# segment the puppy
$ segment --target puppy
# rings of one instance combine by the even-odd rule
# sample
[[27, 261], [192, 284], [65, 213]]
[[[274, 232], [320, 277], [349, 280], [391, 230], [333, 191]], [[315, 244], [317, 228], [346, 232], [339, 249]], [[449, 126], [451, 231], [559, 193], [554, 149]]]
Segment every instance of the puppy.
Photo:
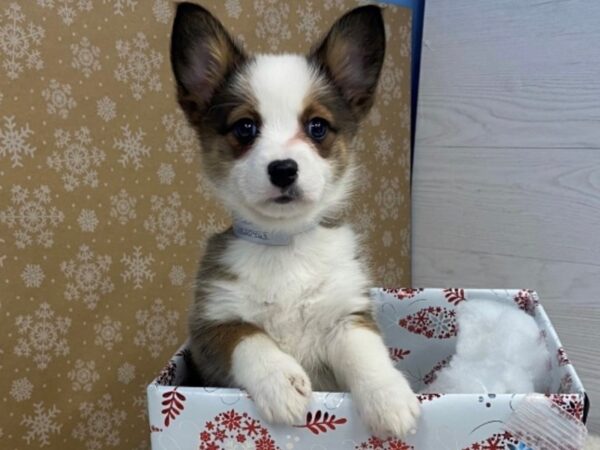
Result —
[[403, 374], [394, 368], [373, 318], [368, 289], [371, 285], [354, 231], [336, 219], [349, 195], [357, 172], [350, 142], [372, 104], [385, 52], [385, 35], [381, 9], [368, 5], [348, 12], [335, 23], [324, 39], [305, 56], [293, 54], [246, 54], [207, 10], [191, 3], [178, 4], [171, 42], [171, 62], [177, 85], [178, 101], [200, 140], [204, 174], [234, 218], [234, 227], [209, 239], [198, 274], [195, 298], [188, 318], [192, 359], [207, 385], [234, 386], [247, 390], [265, 420], [289, 425], [303, 421], [313, 390], [349, 390], [362, 418], [375, 435], [400, 437], [415, 427], [420, 405]]

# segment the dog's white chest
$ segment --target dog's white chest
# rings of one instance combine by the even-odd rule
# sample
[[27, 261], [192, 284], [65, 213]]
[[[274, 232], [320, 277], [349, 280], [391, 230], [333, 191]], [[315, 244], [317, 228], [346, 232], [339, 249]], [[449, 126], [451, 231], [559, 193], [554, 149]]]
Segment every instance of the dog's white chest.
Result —
[[319, 345], [340, 318], [356, 310], [364, 310], [364, 293], [368, 285], [368, 279], [357, 259], [355, 237], [350, 228], [343, 227], [338, 229], [327, 229], [321, 228], [312, 231], [305, 236], [297, 236], [295, 244], [287, 247], [269, 247], [242, 241], [236, 242], [227, 253], [226, 261], [238, 278], [234, 284], [236, 305], [229, 305], [240, 320], [258, 325], [270, 335], [283, 350], [302, 360], [319, 357]]

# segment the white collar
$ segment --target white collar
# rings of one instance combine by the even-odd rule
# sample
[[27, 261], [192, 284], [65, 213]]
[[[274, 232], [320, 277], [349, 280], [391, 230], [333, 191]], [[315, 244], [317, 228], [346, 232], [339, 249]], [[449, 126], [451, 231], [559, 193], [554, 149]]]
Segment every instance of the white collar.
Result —
[[292, 241], [293, 237], [300, 234], [318, 227], [316, 223], [310, 223], [303, 228], [293, 233], [291, 233], [280, 231], [265, 231], [260, 229], [254, 224], [246, 220], [238, 218], [234, 218], [233, 227], [233, 231], [236, 236], [241, 239], [258, 244], [273, 246], [284, 246], [289, 245]]

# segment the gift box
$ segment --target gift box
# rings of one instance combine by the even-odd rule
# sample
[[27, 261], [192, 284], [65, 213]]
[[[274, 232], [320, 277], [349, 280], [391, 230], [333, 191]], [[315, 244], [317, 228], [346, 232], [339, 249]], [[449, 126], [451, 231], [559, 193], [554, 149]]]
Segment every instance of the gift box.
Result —
[[[457, 331], [456, 320], [456, 306], [464, 301], [492, 300], [512, 305], [533, 316], [552, 358], [547, 363], [548, 374], [545, 392], [534, 394], [521, 393], [507, 394], [419, 394], [422, 410], [416, 434], [407, 436], [402, 440], [392, 439], [382, 440], [372, 436], [362, 423], [353, 406], [350, 394], [339, 392], [315, 392], [303, 423], [292, 426], [271, 425], [262, 419], [252, 401], [244, 391], [230, 388], [192, 387], [193, 373], [189, 364], [189, 352], [184, 344], [147, 389], [152, 449], [157, 450], [193, 449], [208, 450], [287, 450], [388, 449], [392, 450], [489, 449], [522, 449], [529, 445], [506, 428], [506, 423], [522, 402], [537, 402], [541, 408], [553, 408], [575, 422], [585, 422], [588, 406], [584, 389], [566, 353], [535, 292], [530, 290], [410, 289], [372, 289], [371, 294], [377, 314], [378, 323], [396, 366], [405, 373], [415, 391], [420, 391], [435, 380], [437, 373], [449, 363], [455, 348]], [[578, 448], [573, 445], [564, 448]]]

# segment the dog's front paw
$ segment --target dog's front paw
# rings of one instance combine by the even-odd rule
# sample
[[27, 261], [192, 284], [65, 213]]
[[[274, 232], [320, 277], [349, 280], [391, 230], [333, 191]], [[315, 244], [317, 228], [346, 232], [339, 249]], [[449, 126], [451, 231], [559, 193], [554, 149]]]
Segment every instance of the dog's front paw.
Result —
[[312, 392], [310, 380], [303, 368], [292, 357], [285, 357], [271, 367], [268, 375], [262, 379], [254, 386], [248, 389], [262, 417], [269, 422], [290, 425], [302, 422], [310, 401]]
[[417, 421], [420, 415], [420, 404], [417, 397], [402, 374], [398, 372], [398, 376], [394, 376], [383, 385], [366, 386], [359, 392], [353, 394], [361, 417], [374, 435], [380, 438], [402, 438], [408, 433], [416, 429]]

